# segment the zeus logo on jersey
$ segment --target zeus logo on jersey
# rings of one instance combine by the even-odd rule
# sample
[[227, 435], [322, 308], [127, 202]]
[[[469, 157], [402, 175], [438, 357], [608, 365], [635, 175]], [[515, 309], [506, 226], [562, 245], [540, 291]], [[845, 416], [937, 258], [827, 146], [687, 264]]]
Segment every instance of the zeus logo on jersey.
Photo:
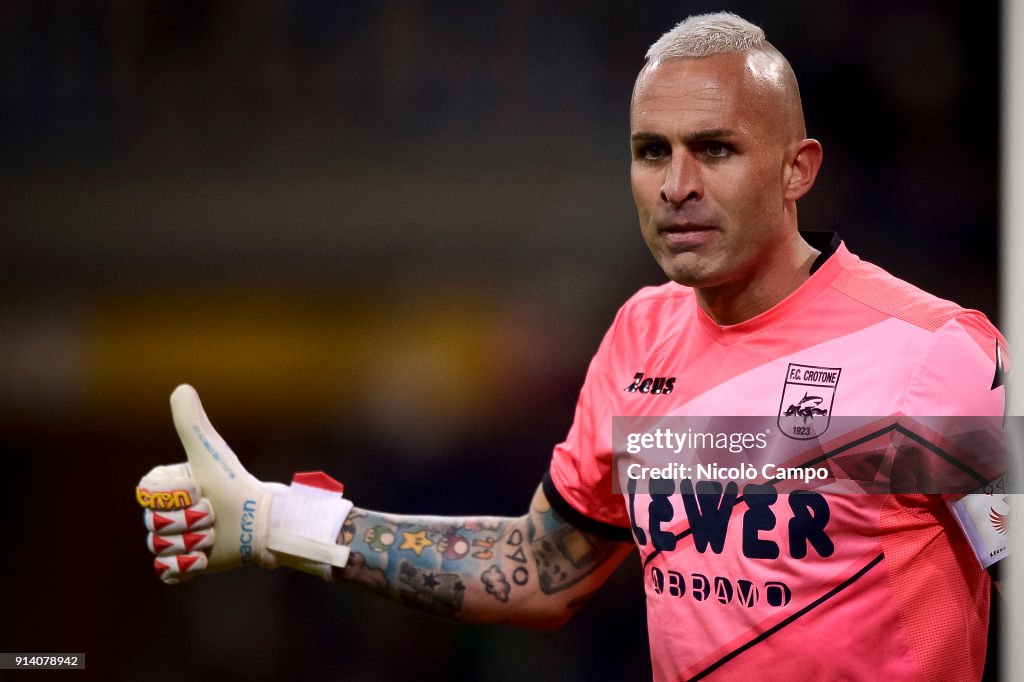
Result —
[[655, 394], [667, 395], [673, 392], [676, 377], [647, 377], [644, 372], [637, 372], [634, 376], [632, 383], [622, 390], [632, 393]]

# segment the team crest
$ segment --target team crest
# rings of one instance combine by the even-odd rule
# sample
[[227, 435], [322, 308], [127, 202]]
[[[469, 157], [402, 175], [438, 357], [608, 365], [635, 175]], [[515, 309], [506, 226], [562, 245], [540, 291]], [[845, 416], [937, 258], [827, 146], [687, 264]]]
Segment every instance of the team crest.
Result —
[[777, 423], [783, 434], [793, 439], [806, 440], [817, 438], [826, 431], [830, 423], [833, 400], [842, 368], [835, 368], [812, 366], [790, 363], [787, 370]]

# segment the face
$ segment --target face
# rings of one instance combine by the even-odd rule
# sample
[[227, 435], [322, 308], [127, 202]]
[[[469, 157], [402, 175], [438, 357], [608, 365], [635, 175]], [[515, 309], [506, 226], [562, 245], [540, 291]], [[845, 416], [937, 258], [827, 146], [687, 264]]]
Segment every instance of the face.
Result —
[[631, 106], [631, 186], [644, 239], [660, 266], [672, 280], [692, 287], [719, 287], [742, 282], [772, 267], [774, 256], [796, 237], [795, 207], [786, 203], [787, 157], [795, 136], [787, 118], [784, 94], [764, 69], [759, 71], [753, 57], [740, 54], [725, 54], [699, 59], [673, 59], [644, 69], [638, 79]]

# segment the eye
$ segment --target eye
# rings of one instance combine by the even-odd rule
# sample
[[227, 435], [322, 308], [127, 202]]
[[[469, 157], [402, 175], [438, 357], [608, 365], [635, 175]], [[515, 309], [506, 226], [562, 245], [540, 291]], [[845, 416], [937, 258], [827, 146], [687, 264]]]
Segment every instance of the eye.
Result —
[[720, 159], [726, 158], [732, 154], [732, 149], [726, 144], [719, 142], [709, 141], [704, 146], [704, 152], [709, 158]]
[[669, 150], [666, 145], [659, 143], [649, 143], [638, 147], [635, 153], [636, 158], [650, 161], [659, 160], [665, 158], [669, 155]]

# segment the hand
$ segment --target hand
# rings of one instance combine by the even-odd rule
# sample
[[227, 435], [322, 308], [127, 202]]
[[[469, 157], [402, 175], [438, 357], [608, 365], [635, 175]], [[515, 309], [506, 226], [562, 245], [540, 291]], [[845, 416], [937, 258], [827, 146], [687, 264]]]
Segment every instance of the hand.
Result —
[[207, 570], [209, 564], [206, 551], [214, 545], [214, 517], [209, 500], [201, 497], [200, 489], [192, 478], [188, 463], [156, 467], [143, 477], [136, 489], [136, 498], [144, 509], [144, 523], [149, 532], [147, 536], [147, 546], [156, 557], [153, 565], [157, 574], [165, 583], [173, 584], [189, 578], [196, 573]]
[[225, 441], [214, 431], [193, 388], [182, 384], [170, 396], [175, 426], [186, 452], [189, 463], [156, 467], [141, 479], [135, 495], [145, 511], [148, 547], [156, 556], [154, 568], [165, 583], [177, 583], [197, 573], [226, 571], [250, 563], [272, 568], [283, 564], [330, 580], [332, 566], [345, 567], [349, 549], [335, 542], [353, 503], [342, 498], [343, 486], [321, 472], [296, 473], [291, 486], [262, 482], [246, 471]]

